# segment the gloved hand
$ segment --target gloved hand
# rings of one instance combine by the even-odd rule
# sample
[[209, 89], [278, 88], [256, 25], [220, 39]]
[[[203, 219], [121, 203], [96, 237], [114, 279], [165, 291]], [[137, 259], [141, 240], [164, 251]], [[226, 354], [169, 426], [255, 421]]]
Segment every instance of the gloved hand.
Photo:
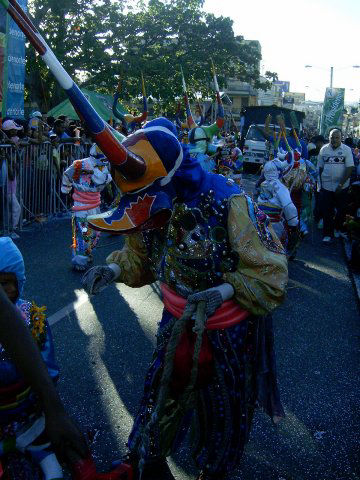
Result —
[[222, 285], [190, 295], [187, 299], [189, 303], [197, 303], [203, 300], [206, 302], [206, 314], [208, 318], [213, 315], [217, 309], [221, 306], [223, 302], [231, 298], [234, 294], [233, 286], [227, 283], [222, 284]]
[[83, 276], [81, 281], [84, 288], [88, 294], [93, 295], [97, 294], [105, 288], [112, 283], [116, 276], [115, 271], [107, 265], [101, 266], [95, 266], [88, 270]]

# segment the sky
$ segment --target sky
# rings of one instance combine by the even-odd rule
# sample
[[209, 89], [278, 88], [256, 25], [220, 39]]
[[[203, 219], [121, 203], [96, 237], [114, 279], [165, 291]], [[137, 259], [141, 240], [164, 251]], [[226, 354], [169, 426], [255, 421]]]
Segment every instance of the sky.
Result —
[[[241, 35], [246, 39], [259, 41], [262, 48], [261, 73], [269, 70], [278, 74], [279, 80], [290, 81], [290, 92], [304, 92], [307, 100], [323, 101], [326, 87], [330, 87], [330, 70], [333, 65], [333, 87], [345, 88], [345, 102], [358, 102], [360, 98], [360, 68], [353, 68], [354, 64], [360, 66], [360, 0], [279, 0], [275, 1], [263, 0], [205, 0], [204, 9], [216, 15], [230, 17], [234, 22], [233, 28], [236, 35]], [[311, 68], [304, 67], [311, 64]]]

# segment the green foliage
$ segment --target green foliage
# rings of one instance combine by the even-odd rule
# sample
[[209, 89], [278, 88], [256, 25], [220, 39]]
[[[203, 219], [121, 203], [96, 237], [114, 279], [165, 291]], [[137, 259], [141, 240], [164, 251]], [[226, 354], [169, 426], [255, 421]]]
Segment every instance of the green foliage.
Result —
[[[255, 88], [269, 88], [269, 83], [259, 82], [259, 65], [261, 57], [258, 43], [244, 41], [243, 37], [234, 35], [232, 19], [225, 17], [216, 17], [203, 11], [204, 0], [150, 0], [146, 3], [140, 0], [136, 3], [129, 0], [79, 0], [75, 2], [68, 0], [32, 0], [30, 9], [40, 30], [64, 67], [72, 77], [87, 88], [112, 94], [121, 78], [122, 99], [134, 101], [141, 93], [141, 71], [145, 78], [147, 94], [160, 100], [160, 104], [155, 104], [158, 110], [174, 112], [175, 108], [175, 98], [182, 95], [180, 68], [182, 66], [191, 98], [200, 93], [203, 97], [213, 95], [210, 55], [213, 59], [217, 70], [220, 88], [226, 86], [227, 79], [235, 77], [252, 84]], [[63, 98], [64, 94], [40, 61], [35, 59], [34, 51], [30, 48], [27, 65], [29, 96], [34, 99], [37, 92], [39, 97], [46, 97], [46, 105], [42, 102], [44, 108], [53, 106]]]

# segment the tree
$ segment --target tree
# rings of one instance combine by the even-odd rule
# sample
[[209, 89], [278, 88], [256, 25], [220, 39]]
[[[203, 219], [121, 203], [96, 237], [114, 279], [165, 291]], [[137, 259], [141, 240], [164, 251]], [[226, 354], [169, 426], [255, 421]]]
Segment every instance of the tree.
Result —
[[[200, 95], [204, 97], [213, 96], [210, 55], [216, 66], [220, 88], [225, 86], [228, 78], [235, 78], [252, 83], [255, 88], [268, 88], [270, 84], [259, 80], [259, 65], [261, 57], [257, 42], [247, 42], [240, 36], [234, 36], [232, 19], [225, 17], [216, 17], [203, 11], [203, 0], [150, 0], [147, 4], [140, 0], [135, 5], [130, 1], [115, 2], [108, 0], [79, 0], [73, 3], [69, 0], [63, 0], [61, 4], [51, 0], [33, 0], [32, 9], [37, 23], [60, 61], [71, 75], [83, 80], [83, 86], [113, 94], [120, 77], [122, 81], [122, 95], [125, 100], [133, 100], [141, 95], [141, 71], [145, 77], [148, 94], [159, 100], [161, 108], [170, 112], [175, 110], [175, 98], [182, 95], [180, 65], [183, 69], [191, 98]], [[62, 93], [42, 67], [37, 67], [32, 53], [28, 62], [28, 70], [38, 83], [38, 70], [49, 93], [49, 105], [57, 103]]]

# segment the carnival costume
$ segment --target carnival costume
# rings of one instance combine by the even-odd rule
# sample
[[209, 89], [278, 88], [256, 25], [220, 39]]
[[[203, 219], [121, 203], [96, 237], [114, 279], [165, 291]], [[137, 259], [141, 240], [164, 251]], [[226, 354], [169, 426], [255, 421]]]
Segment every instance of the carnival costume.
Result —
[[[198, 468], [217, 478], [233, 470], [238, 464], [248, 437], [254, 408], [258, 403], [272, 418], [284, 416], [277, 390], [272, 344], [271, 311], [282, 301], [287, 278], [286, 255], [266, 216], [230, 179], [203, 171], [199, 162], [191, 157], [186, 146], [181, 147], [176, 138], [176, 130], [171, 122], [160, 118], [147, 123], [143, 129], [128, 137], [123, 143], [144, 158], [149, 166], [153, 162], [144, 156], [155, 148], [158, 161], [165, 166], [164, 177], [140, 190], [128, 192], [121, 199], [118, 208], [108, 214], [88, 218], [94, 228], [126, 234], [124, 250], [111, 253], [107, 260], [110, 267], [93, 267], [84, 277], [83, 282], [89, 293], [96, 293], [115, 279], [135, 288], [160, 280], [164, 302], [164, 311], [157, 336], [157, 345], [146, 377], [144, 395], [129, 438], [130, 462], [144, 474], [143, 479], [151, 478], [151, 466], [175, 451], [192, 424], [196, 425], [193, 452]], [[207, 313], [195, 306], [201, 299], [213, 306]], [[197, 310], [197, 318], [194, 323], [193, 315]], [[260, 364], [267, 367], [260, 372]]]
[[7, 10], [22, 27], [27, 37], [47, 63], [92, 132], [97, 143], [111, 163], [114, 180], [123, 193], [117, 208], [105, 214], [88, 217], [90, 225], [100, 230], [125, 234], [125, 247], [108, 258], [109, 266], [92, 267], [85, 275], [82, 282], [90, 293], [96, 293], [114, 280], [136, 287], [151, 283], [157, 279], [161, 280], [165, 306], [153, 359], [147, 374], [143, 399], [128, 442], [130, 453], [129, 465], [144, 474], [142, 480], [162, 477], [152, 475], [152, 461], [157, 462], [173, 451], [188, 429], [191, 418], [195, 423], [194, 456], [204, 475], [219, 479], [237, 466], [249, 434], [254, 407], [259, 404], [275, 420], [284, 415], [279, 399], [275, 372], [271, 318], [268, 314], [283, 301], [287, 279], [287, 263], [284, 251], [266, 216], [232, 181], [218, 175], [205, 172], [201, 166], [177, 140], [175, 126], [164, 118], [151, 121], [120, 144], [111, 129], [104, 123], [54, 57], [48, 46], [22, 11], [19, 18], [11, 3]]
[[141, 126], [141, 124], [145, 123], [147, 119], [148, 113], [147, 99], [146, 95], [144, 79], [142, 74], [142, 83], [143, 105], [143, 113], [139, 116], [135, 117], [130, 114], [126, 114], [120, 111], [117, 104], [120, 97], [121, 87], [121, 80], [118, 84], [117, 90], [114, 95], [114, 99], [112, 109], [114, 115], [122, 124], [126, 131], [130, 133], [134, 130], [137, 125]]
[[[291, 168], [287, 173], [283, 175], [282, 180], [286, 187], [289, 189], [292, 200], [297, 209], [299, 222], [302, 216], [302, 212], [304, 192], [312, 192], [314, 187], [317, 176], [317, 170], [313, 164], [303, 156], [303, 147], [296, 133], [295, 129], [293, 129], [293, 133], [296, 143], [296, 148], [291, 148], [284, 130], [278, 137], [282, 137], [286, 150], [281, 149], [281, 141], [278, 150], [278, 156], [285, 156], [286, 152], [294, 156], [294, 161]], [[303, 224], [303, 231], [307, 230], [306, 224]]]
[[183, 74], [182, 77], [183, 89], [187, 120], [187, 124], [189, 129], [188, 137], [190, 154], [199, 161], [204, 170], [210, 172], [214, 171], [216, 165], [214, 160], [212, 157], [216, 152], [217, 146], [212, 143], [213, 138], [221, 129], [224, 125], [224, 111], [219, 91], [215, 70], [213, 68], [213, 74], [216, 93], [217, 105], [218, 106], [216, 122], [211, 125], [207, 126], [204, 125], [200, 126], [196, 123], [192, 115], [189, 101], [187, 91], [185, 80]]
[[[53, 480], [63, 478], [62, 470], [48, 440], [44, 437], [45, 420], [43, 414], [39, 409], [38, 400], [1, 345], [0, 346], [0, 459], [3, 469], [7, 474], [6, 478], [10, 480], [33, 480], [38, 479]], [[52, 335], [46, 317], [46, 306], [39, 307], [33, 303], [20, 298], [22, 294], [25, 281], [25, 270], [23, 258], [20, 252], [13, 242], [9, 237], [1, 237], [0, 242], [0, 273], [12, 273], [16, 275], [19, 296], [15, 304], [38, 346], [51, 378], [56, 382], [59, 375], [59, 371], [55, 361]]]
[[291, 199], [290, 193], [288, 189], [280, 180], [282, 174], [291, 168], [289, 161], [277, 159], [269, 160], [264, 164], [263, 173], [265, 179], [260, 186], [260, 193], [257, 200], [258, 207], [268, 216], [277, 235], [289, 255], [293, 255], [293, 250], [297, 241], [298, 226], [299, 222], [297, 210]]
[[243, 158], [241, 150], [237, 147], [233, 147], [230, 151], [230, 155], [225, 157], [220, 160], [216, 169], [216, 173], [223, 175], [228, 178], [232, 179], [237, 185], [241, 185], [243, 168]]
[[85, 270], [88, 265], [92, 260], [92, 253], [99, 240], [100, 232], [94, 230], [88, 225], [87, 216], [100, 212], [101, 196], [101, 191], [111, 182], [112, 178], [108, 168], [108, 163], [105, 157], [95, 143], [90, 150], [90, 157], [81, 160], [77, 160], [69, 167], [65, 171], [63, 175], [61, 189], [62, 193], [69, 194], [73, 188], [72, 196], [74, 203], [72, 209], [73, 213], [72, 220], [72, 248], [73, 252], [72, 261], [72, 265], [75, 270]]

